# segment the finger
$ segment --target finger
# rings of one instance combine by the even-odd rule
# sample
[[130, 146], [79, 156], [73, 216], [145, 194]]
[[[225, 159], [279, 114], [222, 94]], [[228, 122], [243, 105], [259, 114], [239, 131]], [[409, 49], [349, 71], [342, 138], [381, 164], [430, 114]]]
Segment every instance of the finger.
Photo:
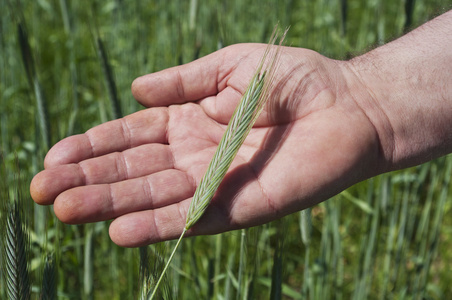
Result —
[[[233, 176], [228, 176], [225, 182], [220, 187], [216, 195], [199, 221], [187, 232], [185, 236], [213, 234], [265, 223], [275, 217], [273, 209], [266, 201], [259, 183], [255, 178], [255, 172], [247, 165], [243, 165], [234, 169]], [[185, 225], [186, 217], [192, 198], [190, 198], [170, 205], [150, 210], [135, 212], [121, 216], [114, 220], [110, 226], [110, 237], [116, 244], [126, 247], [136, 247], [178, 238], [182, 232]]]
[[[193, 198], [191, 198], [158, 209], [135, 212], [124, 215], [116, 219], [111, 223], [109, 233], [113, 242], [120, 246], [127, 247], [137, 247], [178, 238], [181, 234], [185, 225], [186, 217], [189, 206]], [[221, 211], [211, 206], [199, 222], [185, 234], [186, 237], [194, 235], [209, 234], [217, 233], [233, 229], [228, 218], [228, 211]]]
[[[135, 212], [120, 216], [111, 223], [109, 233], [113, 242], [120, 246], [127, 247], [137, 247], [178, 238], [181, 234], [185, 225], [186, 217], [192, 198], [191, 198], [160, 208]], [[255, 210], [255, 201], [232, 201], [235, 199], [216, 199], [209, 206], [202, 218], [186, 233], [185, 237], [197, 235], [215, 234], [223, 232], [262, 224], [275, 218], [265, 204], [258, 204]], [[242, 200], [250, 195], [255, 200], [255, 186], [247, 189], [239, 196]], [[258, 185], [256, 182], [251, 185]]]
[[110, 236], [113, 242], [122, 247], [139, 247], [166, 240], [175, 239], [180, 236], [185, 225], [186, 214], [191, 198], [179, 203], [171, 205], [161, 209], [141, 211], [124, 215], [116, 219], [111, 223], [109, 231]]
[[147, 143], [166, 143], [166, 130], [168, 119], [168, 112], [166, 108], [154, 108], [140, 111], [120, 119], [108, 122], [95, 127], [82, 134], [72, 136], [62, 140], [51, 148], [46, 157], [44, 163], [46, 168], [51, 168], [62, 164], [77, 163], [83, 160], [94, 157], [117, 151], [121, 151]]
[[132, 84], [132, 92], [136, 100], [145, 106], [166, 106], [200, 99], [217, 93], [218, 64], [217, 53], [215, 53], [184, 65], [171, 68], [155, 73], [136, 78]]
[[166, 170], [161, 172], [138, 178], [111, 184], [93, 185], [73, 188], [60, 194], [55, 200], [54, 209], [56, 215], [63, 223], [76, 224], [100, 221], [111, 219], [119, 216], [125, 214], [146, 209], [152, 209], [172, 204], [192, 196], [194, 192], [194, 186], [185, 173], [175, 170]]
[[[150, 74], [137, 78], [132, 84], [132, 92], [137, 101], [147, 107], [154, 106], [165, 106], [193, 101], [201, 100], [207, 97], [216, 95], [223, 90], [230, 84], [236, 89], [242, 92], [245, 90], [248, 82], [254, 72], [258, 60], [248, 59], [252, 51], [256, 50], [263, 50], [262, 45], [254, 44], [238, 44], [227, 47], [187, 64], [167, 69], [156, 73]], [[236, 72], [236, 76], [232, 76], [232, 72], [241, 65], [246, 71], [242, 76], [240, 72]]]
[[79, 186], [84, 184], [84, 177], [79, 167], [75, 164], [73, 164], [42, 171], [32, 179], [30, 186], [30, 193], [33, 200], [37, 203], [43, 205], [48, 205], [52, 204], [57, 195], [66, 189], [75, 186]]
[[222, 124], [228, 124], [236, 108], [242, 96], [242, 92], [235, 89], [231, 87], [227, 87], [219, 93], [214, 97], [208, 97], [199, 102], [205, 113], [211, 118]]
[[64, 191], [78, 186], [116, 182], [139, 177], [168, 169], [173, 167], [173, 160], [170, 149], [167, 145], [157, 144], [147, 144], [121, 152], [117, 152], [99, 157], [90, 159], [83, 161], [78, 164], [69, 164], [59, 166], [45, 170], [37, 174], [33, 179], [30, 186], [31, 195], [35, 202], [42, 205], [47, 205], [52, 204], [57, 196]]

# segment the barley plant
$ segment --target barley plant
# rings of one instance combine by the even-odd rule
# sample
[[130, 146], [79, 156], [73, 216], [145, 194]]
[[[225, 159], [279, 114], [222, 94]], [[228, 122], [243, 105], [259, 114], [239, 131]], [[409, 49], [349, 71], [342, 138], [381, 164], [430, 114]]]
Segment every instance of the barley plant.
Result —
[[[138, 76], [192, 61], [228, 45], [244, 42], [267, 43], [275, 24], [291, 28], [285, 39], [287, 45], [308, 48], [335, 59], [347, 59], [393, 39], [450, 8], [450, 0], [398, 0], [394, 1], [324, 0], [302, 1], [290, 0], [232, 1], [198, 0], [153, 1], [111, 0], [76, 1], [60, 0], [0, 0], [0, 235], [0, 299], [146, 299], [153, 291], [164, 269], [169, 264], [154, 297], [165, 299], [451, 299], [452, 230], [451, 203], [452, 156], [446, 156], [416, 167], [381, 175], [357, 184], [325, 202], [266, 225], [210, 236], [191, 237], [180, 242], [177, 251], [171, 252], [179, 241], [170, 241], [135, 249], [124, 249], [113, 244], [108, 235], [108, 221], [84, 225], [64, 225], [56, 219], [51, 207], [38, 207], [30, 200], [28, 185], [33, 175], [42, 169], [45, 155], [51, 145], [69, 135], [81, 133], [96, 125], [143, 109], [131, 96], [130, 83]], [[236, 150], [232, 151], [210, 167], [216, 182], [202, 179], [185, 226], [189, 228], [200, 218]], [[251, 81], [258, 90], [265, 91], [271, 74], [264, 63]], [[257, 114], [249, 113], [246, 118], [250, 125]], [[243, 140], [249, 128], [238, 129]], [[271, 62], [273, 55], [270, 51], [267, 56]]]
[[[1, 239], [1, 258], [2, 274], [5, 279], [6, 294], [9, 299], [30, 299], [31, 291], [31, 286], [29, 272], [29, 257], [30, 244], [29, 235], [27, 231], [28, 223], [27, 215], [24, 209], [23, 199], [19, 190], [11, 190], [7, 194], [5, 182], [0, 183], [3, 191], [0, 195], [2, 199], [0, 209], [2, 218], [0, 223]], [[0, 174], [5, 176], [5, 168], [1, 166]], [[15, 180], [19, 180], [17, 177]]]
[[4, 264], [6, 270], [7, 286], [7, 296], [11, 299], [30, 299], [30, 284], [28, 270], [28, 261], [27, 257], [29, 246], [29, 242], [24, 224], [22, 223], [23, 219], [18, 202], [14, 202], [11, 206], [7, 208], [5, 212], [6, 222], [6, 228], [2, 230], [6, 233], [3, 237], [2, 243], [4, 248]]
[[286, 30], [281, 38], [279, 46], [275, 48], [274, 44], [277, 38], [277, 27], [275, 27], [273, 34], [253, 77], [235, 110], [213, 157], [204, 175], [195, 192], [186, 217], [186, 224], [176, 245], [166, 264], [150, 298], [153, 299], [159, 285], [160, 281], [164, 276], [173, 256], [179, 245], [187, 230], [194, 226], [204, 213], [211, 201], [242, 144], [258, 117], [272, 90], [274, 81], [274, 75], [278, 66], [278, 60], [280, 53], [280, 47], [288, 30]]

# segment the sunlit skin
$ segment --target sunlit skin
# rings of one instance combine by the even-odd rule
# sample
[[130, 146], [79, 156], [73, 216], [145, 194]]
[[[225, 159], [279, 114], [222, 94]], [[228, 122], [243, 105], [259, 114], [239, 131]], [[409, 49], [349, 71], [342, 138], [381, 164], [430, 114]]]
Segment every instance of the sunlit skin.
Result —
[[[212, 234], [262, 224], [321, 202], [358, 182], [381, 173], [424, 162], [452, 151], [452, 108], [451, 73], [452, 59], [450, 55], [452, 26], [451, 13], [446, 13], [404, 37], [350, 61], [332, 60], [310, 50], [287, 47], [283, 49], [277, 76], [278, 83], [262, 113], [238, 154], [206, 213], [186, 235]], [[134, 247], [179, 237], [184, 227], [186, 214], [193, 194], [224, 132], [226, 125], [252, 76], [265, 48], [262, 44], [240, 44], [228, 47], [188, 64], [168, 69], [138, 78], [132, 83], [132, 93], [137, 100], [147, 108], [118, 120], [99, 125], [82, 134], [66, 138], [55, 145], [45, 157], [45, 170], [36, 175], [31, 184], [31, 195], [38, 204], [53, 204], [56, 215], [62, 222], [74, 224], [114, 219], [110, 227], [110, 237], [120, 246]]]

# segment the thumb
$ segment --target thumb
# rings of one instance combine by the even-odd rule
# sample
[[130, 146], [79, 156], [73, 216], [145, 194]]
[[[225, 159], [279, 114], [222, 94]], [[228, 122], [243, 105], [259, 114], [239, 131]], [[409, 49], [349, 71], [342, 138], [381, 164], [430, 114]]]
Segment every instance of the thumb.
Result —
[[132, 93], [136, 100], [146, 107], [157, 106], [167, 106], [171, 104], [179, 104], [191, 101], [196, 101], [218, 93], [218, 83], [217, 83], [220, 55], [219, 50], [209, 55], [184, 65], [174, 67], [150, 74], [142, 76], [134, 80], [132, 84]]

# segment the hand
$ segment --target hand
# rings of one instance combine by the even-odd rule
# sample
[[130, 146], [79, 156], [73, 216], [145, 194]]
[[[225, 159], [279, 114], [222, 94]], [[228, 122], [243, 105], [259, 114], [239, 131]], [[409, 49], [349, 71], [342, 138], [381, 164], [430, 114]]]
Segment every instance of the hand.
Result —
[[[296, 48], [284, 48], [277, 76], [277, 84], [261, 116], [250, 133], [204, 216], [186, 235], [211, 234], [265, 223], [322, 201], [359, 181], [380, 173], [421, 163], [452, 152], [452, 116], [451, 56], [448, 50], [451, 46], [452, 11], [449, 11], [401, 38], [347, 62], [330, 60], [312, 51]], [[194, 190], [203, 175], [234, 110], [254, 72], [266, 45], [244, 44], [228, 47], [189, 64], [137, 78], [131, 87], [136, 99], [149, 109], [97, 126], [83, 134], [63, 139], [51, 149], [45, 159], [45, 170], [35, 176], [30, 186], [33, 199], [40, 204], [53, 204], [56, 216], [66, 223], [82, 223], [113, 219], [110, 229], [111, 240], [122, 246], [138, 246], [178, 237], [183, 230], [186, 215]]]
[[[56, 144], [45, 158], [45, 170], [35, 176], [31, 184], [31, 196], [39, 204], [54, 204], [54, 211], [61, 221], [72, 224], [115, 219], [110, 226], [110, 236], [117, 245], [133, 247], [175, 238], [182, 232], [191, 198], [210, 161], [231, 116], [253, 74], [266, 45], [254, 44], [241, 44], [228, 47], [191, 63], [138, 78], [131, 87], [136, 100], [148, 108], [123, 118], [94, 127], [84, 134], [69, 137]], [[267, 105], [242, 147], [206, 213], [186, 235], [212, 234], [262, 224], [302, 209], [324, 200], [357, 182], [383, 171], [386, 166], [380, 152], [377, 132], [354, 98], [350, 83], [356, 88], [360, 84], [345, 62], [330, 60], [310, 50], [284, 47], [277, 76], [277, 84]]]

